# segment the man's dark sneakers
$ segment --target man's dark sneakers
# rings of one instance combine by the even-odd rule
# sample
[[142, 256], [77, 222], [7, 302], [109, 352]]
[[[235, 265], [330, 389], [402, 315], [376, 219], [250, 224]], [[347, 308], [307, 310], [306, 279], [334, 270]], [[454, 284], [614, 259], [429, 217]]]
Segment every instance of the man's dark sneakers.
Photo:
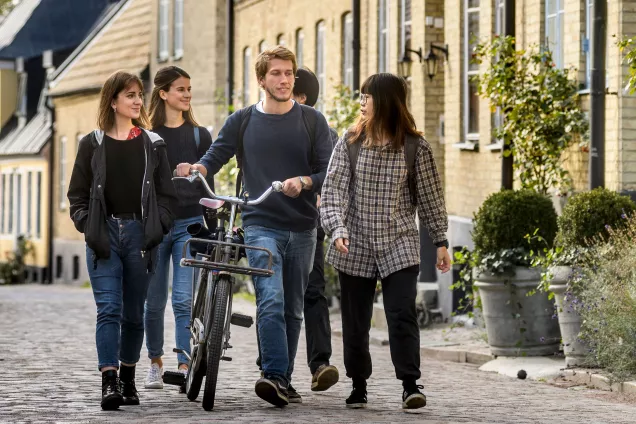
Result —
[[328, 389], [337, 383], [339, 379], [339, 374], [338, 370], [335, 366], [331, 365], [323, 364], [316, 371], [312, 377], [311, 391], [324, 391]]
[[282, 383], [276, 379], [262, 378], [255, 383], [255, 392], [259, 397], [273, 405], [280, 407], [286, 406], [289, 403], [288, 392]]
[[426, 406], [426, 396], [419, 391], [424, 388], [422, 385], [410, 385], [405, 387], [403, 393], [403, 403], [402, 405], [403, 409], [417, 409]]
[[121, 391], [119, 381], [116, 370], [110, 370], [102, 373], [102, 393], [101, 408], [104, 410], [116, 410], [123, 404], [124, 400]]
[[123, 396], [124, 400], [123, 404], [128, 406], [139, 405], [139, 396], [135, 384], [135, 371], [136, 367], [120, 366], [120, 376], [121, 392]]
[[288, 395], [288, 399], [289, 403], [302, 403], [302, 398], [300, 394], [295, 390], [291, 384], [288, 387], [287, 391]]
[[366, 408], [367, 404], [367, 394], [366, 387], [357, 387], [355, 385], [350, 395], [346, 400], [346, 404], [347, 408], [358, 409], [362, 408]]

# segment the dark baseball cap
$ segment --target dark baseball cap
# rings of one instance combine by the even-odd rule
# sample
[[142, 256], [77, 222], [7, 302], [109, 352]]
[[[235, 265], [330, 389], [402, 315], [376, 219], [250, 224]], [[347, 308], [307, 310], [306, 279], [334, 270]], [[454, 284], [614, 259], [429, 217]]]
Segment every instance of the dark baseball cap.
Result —
[[302, 67], [297, 69], [297, 70], [293, 94], [297, 96], [303, 94], [306, 96], [306, 105], [313, 107], [317, 101], [319, 93], [319, 83], [317, 77], [312, 71], [305, 67]]

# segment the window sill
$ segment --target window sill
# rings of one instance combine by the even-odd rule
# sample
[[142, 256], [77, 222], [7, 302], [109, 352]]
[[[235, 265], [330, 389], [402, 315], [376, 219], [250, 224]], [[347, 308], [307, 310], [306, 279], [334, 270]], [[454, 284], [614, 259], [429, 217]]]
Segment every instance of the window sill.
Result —
[[478, 151], [479, 144], [475, 141], [464, 141], [466, 142], [462, 142], [454, 143], [453, 146], [455, 148], [466, 151]]
[[489, 151], [494, 152], [498, 152], [502, 150], [503, 148], [503, 143], [499, 142], [496, 142], [486, 145], [484, 148]]

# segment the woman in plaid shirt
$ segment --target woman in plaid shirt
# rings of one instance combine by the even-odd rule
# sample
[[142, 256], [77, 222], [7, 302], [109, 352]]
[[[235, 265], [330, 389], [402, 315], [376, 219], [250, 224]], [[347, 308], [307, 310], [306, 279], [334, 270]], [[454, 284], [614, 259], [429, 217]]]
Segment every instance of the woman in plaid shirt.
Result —
[[[437, 267], [442, 273], [451, 269], [446, 234], [448, 223], [441, 183], [430, 146], [415, 126], [414, 120], [406, 105], [407, 87], [404, 80], [392, 74], [383, 73], [370, 76], [361, 87], [361, 114], [356, 123], [336, 144], [322, 190], [321, 216], [323, 228], [332, 241], [327, 253], [327, 261], [339, 271], [344, 348], [344, 359], [347, 376], [353, 380], [353, 390], [346, 402], [348, 408], [366, 407], [366, 381], [373, 372], [369, 350], [369, 335], [376, 282], [381, 278], [384, 304], [389, 331], [390, 350], [397, 378], [403, 382], [403, 409], [414, 409], [426, 406], [426, 399], [416, 382], [420, 377], [420, 344], [415, 302], [419, 269], [419, 235], [416, 223], [416, 211], [437, 247]], [[413, 175], [409, 175], [405, 152], [407, 143], [414, 143], [415, 163]], [[358, 149], [354, 149], [356, 143], [361, 143]]]

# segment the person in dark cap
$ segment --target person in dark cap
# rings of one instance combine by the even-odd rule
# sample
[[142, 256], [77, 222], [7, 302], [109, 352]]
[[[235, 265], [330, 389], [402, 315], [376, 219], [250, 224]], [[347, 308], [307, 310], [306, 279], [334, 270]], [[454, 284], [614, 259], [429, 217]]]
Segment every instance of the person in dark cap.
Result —
[[[323, 245], [325, 234], [319, 223], [317, 230], [317, 240], [313, 268], [309, 278], [309, 282], [304, 298], [304, 313], [308, 363], [312, 376], [311, 391], [325, 391], [339, 380], [339, 374], [337, 368], [329, 363], [332, 352], [331, 343], [331, 332], [327, 299], [325, 295], [325, 289], [326, 283], [324, 275], [324, 252]], [[306, 67], [301, 67], [297, 71], [293, 94], [294, 100], [299, 103], [314, 107], [317, 101], [319, 93], [319, 83], [315, 74]], [[338, 141], [338, 133], [330, 127], [332, 146]], [[317, 204], [319, 204], [321, 196], [317, 195]]]

